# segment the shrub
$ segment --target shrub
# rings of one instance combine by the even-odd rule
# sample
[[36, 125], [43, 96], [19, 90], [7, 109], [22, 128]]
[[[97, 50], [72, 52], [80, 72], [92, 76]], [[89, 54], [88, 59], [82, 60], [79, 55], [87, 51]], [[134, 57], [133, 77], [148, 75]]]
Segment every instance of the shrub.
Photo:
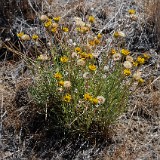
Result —
[[[94, 131], [99, 132], [104, 132], [110, 125], [116, 121], [117, 117], [125, 111], [129, 95], [133, 93], [132, 84], [136, 81], [140, 84], [145, 81], [141, 78], [141, 73], [139, 69], [149, 57], [149, 54], [144, 54], [136, 58], [131, 56], [131, 52], [125, 47], [125, 34], [120, 31], [115, 31], [112, 36], [112, 44], [106, 41], [104, 36], [100, 32], [95, 34], [92, 30], [92, 26], [96, 19], [94, 16], [88, 16], [85, 21], [78, 17], [73, 18], [75, 23], [69, 21], [65, 21], [59, 17], [49, 18], [44, 15], [40, 17], [47, 36], [47, 43], [45, 46], [37, 34], [28, 37], [25, 33], [18, 33], [17, 35], [24, 44], [32, 38], [32, 42], [35, 46], [36, 52], [35, 58], [29, 59], [31, 66], [30, 65], [34, 78], [34, 82], [30, 89], [31, 96], [36, 103], [47, 111], [52, 111], [54, 119], [56, 123], [55, 126], [59, 126], [71, 132], [75, 132], [83, 134], [89, 133]], [[38, 46], [43, 46], [43, 50], [46, 53], [41, 53], [41, 50], [38, 50]]]

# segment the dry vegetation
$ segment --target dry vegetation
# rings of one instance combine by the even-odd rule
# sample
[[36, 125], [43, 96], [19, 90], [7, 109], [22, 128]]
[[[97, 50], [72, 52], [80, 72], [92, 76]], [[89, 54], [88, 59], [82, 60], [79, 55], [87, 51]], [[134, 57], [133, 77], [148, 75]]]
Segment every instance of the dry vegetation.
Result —
[[[31, 159], [36, 160], [43, 159], [50, 160], [48, 159], [58, 160], [69, 159], [81, 160], [79, 159], [90, 160], [94, 159], [101, 160], [115, 160], [119, 159], [128, 160], [138, 160], [142, 159], [151, 160], [156, 160], [160, 159], [160, 79], [160, 69], [159, 62], [160, 58], [158, 49], [160, 38], [160, 0], [149, 0], [140, 2], [135, 0], [129, 2], [124, 0], [108, 0], [92, 2], [92, 1], [87, 2], [83, 0], [67, 2], [69, 3], [56, 0], [44, 0], [41, 5], [41, 11], [37, 12], [35, 9], [35, 2], [32, 6], [29, 2], [27, 6], [37, 17], [44, 13], [50, 16], [59, 16], [70, 19], [72, 15], [84, 18], [86, 14], [93, 14], [97, 19], [97, 23], [94, 27], [95, 32], [98, 30], [107, 35], [113, 35], [114, 30], [123, 28], [128, 38], [128, 46], [132, 51], [134, 55], [138, 55], [145, 51], [151, 55], [151, 59], [143, 67], [143, 77], [146, 81], [136, 93], [130, 97], [127, 112], [117, 119], [117, 123], [112, 126], [110, 132], [107, 132], [108, 139], [105, 141], [100, 137], [90, 141], [83, 140], [80, 136], [78, 138], [68, 137], [59, 130], [54, 130], [49, 128], [53, 121], [41, 113], [42, 109], [36, 106], [30, 99], [28, 92], [28, 87], [32, 84], [33, 78], [25, 63], [20, 57], [18, 61], [2, 59], [0, 63], [0, 99], [1, 103], [0, 108], [0, 158], [5, 160], [20, 159]], [[24, 17], [17, 17], [14, 21], [12, 27], [18, 31], [25, 30], [26, 33], [34, 32], [41, 33], [44, 38], [46, 36], [41, 28], [37, 31], [39, 24], [37, 19], [32, 17], [34, 24], [28, 23]], [[133, 7], [137, 11], [137, 17], [132, 22], [128, 21], [128, 17], [124, 16], [127, 11]], [[32, 51], [31, 44], [26, 47], [23, 52], [27, 54]], [[9, 46], [10, 42], [4, 42]], [[110, 40], [110, 36], [105, 37]], [[9, 47], [10, 51], [14, 51]]]

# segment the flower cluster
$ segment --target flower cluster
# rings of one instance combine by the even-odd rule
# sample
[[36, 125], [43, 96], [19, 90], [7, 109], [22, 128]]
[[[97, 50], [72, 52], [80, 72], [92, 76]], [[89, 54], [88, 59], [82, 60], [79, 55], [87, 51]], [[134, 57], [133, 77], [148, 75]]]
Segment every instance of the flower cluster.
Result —
[[132, 71], [133, 71], [133, 73], [136, 73], [137, 72], [136, 70], [138, 66], [138, 68], [142, 65], [146, 62], [147, 62], [150, 57], [151, 56], [147, 53], [144, 53], [141, 55], [137, 57], [135, 57], [131, 56], [131, 52], [127, 49], [121, 49], [117, 50], [113, 48], [112, 48], [110, 52], [111, 56], [112, 54], [112, 58], [115, 62], [118, 61], [119, 61], [120, 64], [123, 59], [123, 74], [126, 76], [132, 76], [134, 78], [133, 79], [140, 81], [138, 80], [141, 79], [141, 82], [139, 83], [143, 83], [145, 81], [140, 77], [139, 79], [135, 78], [134, 79], [135, 75], [134, 77], [135, 74], [134, 74], [132, 75]]

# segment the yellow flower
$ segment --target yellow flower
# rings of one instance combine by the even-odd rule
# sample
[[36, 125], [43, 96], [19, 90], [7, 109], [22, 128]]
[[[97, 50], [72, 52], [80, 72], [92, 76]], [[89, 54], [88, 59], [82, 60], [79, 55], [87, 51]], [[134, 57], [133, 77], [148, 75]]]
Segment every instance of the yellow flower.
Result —
[[44, 26], [47, 28], [51, 26], [52, 25], [52, 21], [49, 19], [48, 21], [44, 23]]
[[54, 17], [53, 20], [57, 23], [58, 23], [61, 17], [57, 16], [59, 17]]
[[94, 46], [95, 45], [95, 41], [94, 40], [90, 40], [88, 43], [90, 44], [88, 45]]
[[145, 59], [143, 57], [139, 56], [137, 58], [137, 62], [140, 64], [144, 64], [145, 63]]
[[75, 29], [79, 32], [81, 32], [81, 28], [79, 27], [78, 27]]
[[81, 52], [83, 53], [79, 53], [82, 59], [83, 57], [84, 59], [87, 58], [87, 53], [85, 52]]
[[66, 27], [62, 27], [64, 28], [62, 29], [64, 32], [68, 32], [70, 30]]
[[91, 101], [92, 100], [92, 96], [88, 93], [85, 93], [84, 95], [84, 99], [87, 101]]
[[24, 32], [19, 32], [18, 34], [17, 32], [17, 37], [21, 38], [24, 34]]
[[95, 21], [95, 20], [94, 16], [89, 16], [88, 20], [90, 23], [94, 23]]
[[112, 48], [111, 50], [111, 54], [115, 54], [116, 52], [116, 50]]
[[75, 50], [77, 52], [81, 52], [82, 51], [80, 47], [76, 47]]
[[37, 40], [39, 38], [37, 34], [33, 34], [32, 37], [33, 40]]
[[97, 38], [100, 39], [102, 38], [102, 35], [99, 33], [98, 32]]
[[127, 13], [131, 14], [135, 14], [137, 12], [133, 9], [131, 9], [127, 11], [129, 12]]
[[146, 53], [143, 53], [143, 55], [144, 59], [148, 60], [150, 57], [150, 55]]
[[54, 26], [51, 30], [52, 33], [55, 33], [57, 30], [56, 26], [55, 28]]
[[139, 85], [140, 84], [141, 84], [145, 82], [145, 80], [141, 78], [138, 80]]
[[92, 53], [88, 53], [87, 55], [86, 53], [86, 58], [92, 59], [93, 58], [93, 54]]
[[90, 28], [86, 26], [82, 26], [84, 27], [77, 28], [79, 32], [84, 33], [84, 34], [90, 30]]
[[130, 52], [130, 51], [126, 49], [122, 49], [121, 52], [121, 53], [126, 56], [131, 53]]
[[133, 62], [133, 66], [137, 67], [138, 66], [138, 62]]
[[117, 31], [115, 31], [113, 35], [116, 39], [117, 38], [119, 37], [119, 32]]
[[131, 70], [129, 69], [124, 69], [124, 72], [123, 70], [124, 75], [128, 76], [131, 75]]
[[60, 59], [61, 62], [64, 63], [68, 62], [68, 57], [66, 56], [62, 56]]
[[97, 105], [99, 101], [98, 98], [93, 98], [92, 97], [91, 102], [96, 105], [96, 103]]
[[99, 39], [95, 39], [94, 42], [97, 46], [100, 42], [100, 40]]
[[64, 86], [64, 80], [63, 82], [62, 80], [57, 83], [59, 84], [57, 85]]
[[63, 101], [68, 102], [68, 103], [71, 102], [72, 97], [71, 96], [71, 95], [67, 93], [68, 94], [65, 94], [64, 98], [63, 96]]
[[62, 74], [58, 72], [54, 74], [54, 77], [57, 79], [61, 79], [62, 78]]
[[94, 71], [98, 68], [93, 64], [94, 65], [91, 64], [90, 63], [89, 68], [91, 71]]

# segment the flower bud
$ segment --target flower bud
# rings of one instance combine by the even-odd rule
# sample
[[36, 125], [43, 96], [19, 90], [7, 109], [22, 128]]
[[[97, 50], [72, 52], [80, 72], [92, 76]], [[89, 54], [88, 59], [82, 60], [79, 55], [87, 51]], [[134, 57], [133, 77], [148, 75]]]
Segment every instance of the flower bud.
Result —
[[64, 85], [62, 85], [66, 88], [70, 88], [71, 86], [71, 82], [69, 81], [64, 81]]
[[43, 21], [47, 21], [48, 20], [48, 16], [44, 15], [41, 15], [40, 20]]
[[82, 59], [78, 59], [77, 61], [77, 65], [80, 66], [84, 66], [85, 65], [85, 61]]
[[117, 61], [121, 59], [121, 54], [120, 53], [116, 53], [112, 56], [114, 61]]
[[30, 40], [30, 36], [26, 34], [24, 34], [21, 38], [21, 40], [28, 41]]
[[133, 74], [133, 78], [136, 80], [142, 79], [141, 78], [141, 72], [139, 70], [137, 71]]
[[132, 63], [128, 61], [125, 61], [123, 64], [124, 67], [128, 69], [132, 68]]

